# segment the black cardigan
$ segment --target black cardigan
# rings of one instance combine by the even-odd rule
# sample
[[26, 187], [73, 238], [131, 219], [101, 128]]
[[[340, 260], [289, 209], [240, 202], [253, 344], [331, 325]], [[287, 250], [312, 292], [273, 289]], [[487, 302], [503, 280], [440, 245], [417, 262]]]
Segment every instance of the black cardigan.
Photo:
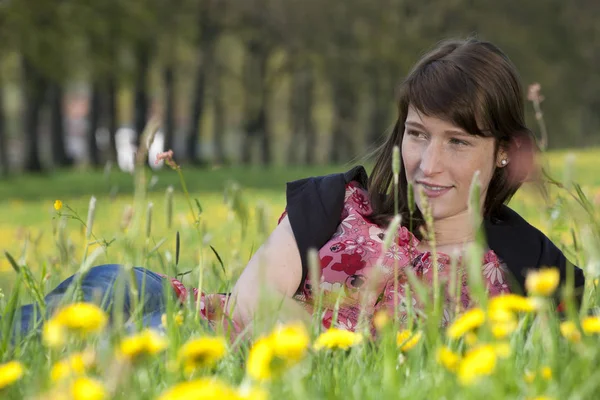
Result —
[[[334, 234], [340, 222], [343, 207], [346, 183], [356, 181], [366, 188], [368, 179], [365, 169], [358, 165], [347, 172], [303, 179], [287, 183], [286, 197], [287, 201], [286, 211], [300, 252], [302, 264], [302, 281], [298, 289], [302, 288], [307, 275], [308, 267], [307, 253], [310, 248], [320, 249]], [[509, 282], [512, 292], [525, 293], [524, 283], [527, 270], [548, 266], [559, 268], [561, 283], [566, 283], [567, 269], [570, 265], [561, 251], [540, 231], [528, 223], [518, 214], [507, 206], [502, 206], [499, 221], [484, 220], [484, 228], [488, 245], [506, 265], [511, 275]], [[585, 281], [582, 269], [573, 266], [575, 288], [583, 287]]]

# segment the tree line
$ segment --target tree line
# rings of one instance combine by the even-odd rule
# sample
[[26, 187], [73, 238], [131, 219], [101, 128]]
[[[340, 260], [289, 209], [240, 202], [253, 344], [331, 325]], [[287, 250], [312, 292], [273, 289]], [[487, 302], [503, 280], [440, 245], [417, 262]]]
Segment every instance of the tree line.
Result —
[[[543, 105], [551, 147], [594, 145], [600, 143], [600, 23], [600, 2], [593, 0], [536, 0], [524, 1], [459, 0], [115, 0], [88, 2], [74, 0], [0, 0], [0, 88], [17, 87], [22, 104], [18, 113], [8, 113], [6, 105], [0, 108], [0, 163], [3, 173], [9, 172], [8, 140], [16, 137], [22, 145], [21, 157], [24, 171], [40, 171], [48, 167], [39, 154], [45, 150], [51, 154], [51, 166], [65, 167], [74, 164], [66, 146], [65, 95], [75, 82], [87, 88], [86, 138], [88, 162], [96, 167], [116, 158], [115, 133], [120, 126], [128, 125], [140, 133], [158, 103], [166, 150], [180, 144], [177, 159], [193, 163], [211, 162], [312, 164], [345, 162], [376, 144], [395, 118], [394, 89], [420, 55], [443, 38], [476, 35], [500, 45], [517, 65], [525, 85], [540, 81], [545, 98]], [[100, 149], [96, 134], [101, 127], [109, 133], [107, 149]], [[40, 128], [48, 132], [50, 148], [41, 150]], [[210, 156], [198, 150], [206, 140], [211, 143]], [[0, 105], [8, 103], [7, 90], [0, 90]], [[528, 104], [530, 123], [535, 129], [532, 107]]]

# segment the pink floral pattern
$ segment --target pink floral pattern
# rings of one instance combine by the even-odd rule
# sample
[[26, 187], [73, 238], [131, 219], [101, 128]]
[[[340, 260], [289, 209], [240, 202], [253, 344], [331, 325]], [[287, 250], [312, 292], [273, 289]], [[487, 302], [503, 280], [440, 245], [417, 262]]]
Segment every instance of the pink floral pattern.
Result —
[[[354, 330], [359, 322], [361, 307], [368, 323], [376, 311], [383, 310], [391, 313], [397, 302], [400, 321], [407, 321], [408, 306], [405, 285], [409, 282], [408, 269], [422, 282], [429, 286], [433, 284], [434, 264], [437, 265], [439, 279], [444, 288], [444, 304], [443, 323], [450, 321], [454, 312], [474, 306], [469, 292], [466, 272], [458, 259], [457, 264], [454, 291], [451, 287], [451, 258], [445, 254], [438, 254], [436, 264], [430, 251], [420, 252], [417, 248], [420, 241], [405, 227], [399, 227], [395, 243], [382, 255], [385, 230], [368, 220], [373, 211], [366, 191], [354, 182], [347, 185], [342, 219], [335, 235], [319, 251], [321, 266], [321, 279], [318, 285], [323, 294], [323, 305], [322, 324], [326, 329], [333, 325], [339, 328]], [[491, 249], [484, 256], [482, 272], [490, 297], [509, 292], [505, 278], [506, 268]], [[307, 278], [297, 298], [311, 314], [314, 308], [314, 283]], [[411, 306], [417, 313], [423, 309], [424, 301], [411, 291]], [[337, 322], [333, 322], [335, 304], [339, 304]], [[398, 267], [398, 283], [394, 284], [394, 266]]]
[[[434, 268], [436, 264], [440, 282], [443, 286], [444, 306], [442, 324], [452, 320], [454, 312], [472, 307], [473, 303], [468, 288], [467, 275], [458, 259], [457, 264], [457, 276], [452, 280], [451, 257], [440, 252], [435, 263], [430, 251], [418, 251], [419, 240], [404, 226], [399, 227], [395, 243], [382, 255], [385, 230], [368, 219], [373, 212], [367, 192], [355, 181], [347, 185], [341, 221], [335, 234], [319, 251], [321, 274], [318, 286], [322, 292], [323, 306], [321, 320], [324, 328], [335, 327], [354, 331], [361, 320], [361, 309], [365, 321], [372, 327], [372, 315], [381, 310], [391, 313], [397, 303], [398, 315], [401, 322], [407, 321], [409, 307], [418, 314], [422, 313], [424, 301], [411, 291], [409, 306], [405, 286], [409, 281], [409, 270], [419, 280], [429, 286], [433, 284]], [[509, 292], [505, 277], [506, 267], [490, 249], [484, 256], [482, 274], [490, 297]], [[200, 294], [200, 316], [209, 321], [222, 319], [228, 295], [199, 293], [197, 289], [192, 289], [193, 298], [196, 302]], [[315, 307], [313, 289], [316, 285], [307, 278], [295, 298], [312, 314]], [[187, 300], [188, 291], [180, 281], [171, 278], [171, 283], [177, 295], [182, 302]], [[334, 318], [336, 303], [339, 307], [335, 323]], [[397, 265], [397, 284], [395, 284], [394, 270]], [[239, 328], [234, 324], [233, 329], [239, 332]], [[457, 282], [452, 289], [451, 281]], [[285, 211], [279, 221], [285, 217]]]

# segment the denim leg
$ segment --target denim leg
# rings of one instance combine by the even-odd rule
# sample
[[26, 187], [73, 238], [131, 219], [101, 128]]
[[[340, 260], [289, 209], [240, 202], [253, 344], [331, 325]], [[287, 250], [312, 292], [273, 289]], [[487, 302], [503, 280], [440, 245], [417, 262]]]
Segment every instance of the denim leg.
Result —
[[[111, 321], [116, 310], [114, 306], [117, 293], [123, 295], [122, 311], [124, 319], [128, 319], [132, 311], [129, 283], [125, 272], [122, 266], [117, 264], [106, 264], [91, 268], [81, 281], [81, 290], [84, 301], [97, 304], [109, 314]], [[152, 271], [143, 268], [135, 267], [133, 271], [139, 293], [139, 300], [143, 302], [142, 314], [143, 321], [153, 326], [160, 323], [160, 317], [166, 308], [165, 290], [164, 285], [168, 285], [167, 280]], [[29, 304], [21, 307], [16, 326], [20, 328], [21, 335], [25, 335], [35, 326], [34, 321], [40, 321], [40, 312], [37, 305]], [[61, 283], [45, 297], [48, 316], [52, 314], [60, 304], [75, 276], [71, 276]]]

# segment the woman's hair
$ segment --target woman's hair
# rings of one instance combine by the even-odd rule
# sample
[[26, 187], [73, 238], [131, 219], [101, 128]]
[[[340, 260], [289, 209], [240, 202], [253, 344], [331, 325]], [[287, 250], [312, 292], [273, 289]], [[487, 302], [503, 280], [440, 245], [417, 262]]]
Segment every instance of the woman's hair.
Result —
[[[400, 85], [398, 95], [398, 118], [390, 136], [375, 153], [375, 165], [369, 179], [368, 187], [374, 211], [373, 220], [384, 225], [394, 213], [394, 196], [389, 194], [392, 189], [393, 174], [392, 169], [392, 155], [394, 146], [401, 146], [409, 105], [425, 115], [443, 119], [457, 125], [472, 135], [495, 138], [495, 158], [500, 146], [507, 151], [510, 162], [505, 168], [495, 168], [487, 193], [483, 210], [486, 217], [498, 216], [500, 207], [514, 195], [527, 176], [529, 168], [522, 168], [525, 164], [530, 165], [533, 158], [535, 143], [533, 135], [525, 125], [523, 91], [515, 66], [499, 48], [488, 42], [471, 38], [466, 40], [451, 40], [442, 42], [419, 61]], [[399, 210], [404, 224], [408, 225], [409, 216], [406, 175], [401, 171], [399, 183]], [[422, 222], [422, 216], [418, 209], [413, 215], [413, 226], [418, 227]]]

